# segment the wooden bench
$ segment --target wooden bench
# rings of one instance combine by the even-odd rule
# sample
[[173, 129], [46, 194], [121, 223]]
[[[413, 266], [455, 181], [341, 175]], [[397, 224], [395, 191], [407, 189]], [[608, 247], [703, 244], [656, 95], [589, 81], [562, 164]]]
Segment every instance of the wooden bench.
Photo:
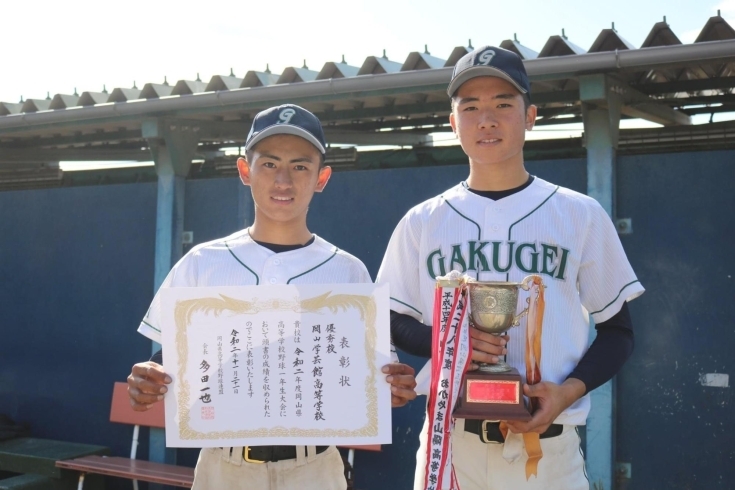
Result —
[[132, 409], [127, 392], [127, 383], [118, 382], [114, 384], [110, 415], [110, 422], [129, 424], [134, 426], [130, 458], [116, 457], [105, 457], [91, 456], [56, 462], [57, 467], [80, 472], [78, 490], [83, 489], [85, 474], [98, 474], [129, 479], [135, 482], [142, 481], [180, 487], [191, 488], [194, 477], [194, 469], [175, 465], [136, 460], [139, 426], [159, 428], [165, 428], [164, 403], [156, 403], [146, 412], [137, 412]]
[[[146, 412], [137, 412], [132, 410], [127, 392], [127, 383], [117, 382], [114, 386], [111, 406], [110, 421], [118, 423], [134, 425], [133, 438], [130, 458], [91, 456], [55, 462], [57, 467], [80, 472], [78, 490], [82, 490], [84, 483], [85, 474], [98, 474], [162, 484], [180, 487], [191, 488], [194, 476], [194, 468], [135, 460], [138, 441], [139, 426], [165, 428], [164, 403], [156, 403]], [[348, 461], [349, 465], [347, 479], [351, 481], [355, 450], [381, 451], [381, 445], [360, 445], [358, 446], [338, 446], [348, 450]]]
[[186, 488], [191, 488], [194, 477], [194, 469], [186, 467], [137, 460], [119, 457], [88, 456], [83, 458], [58, 462], [59, 467], [80, 472], [80, 482], [79, 489], [83, 488], [83, 476], [88, 473], [92, 473], [134, 480], [139, 480]]

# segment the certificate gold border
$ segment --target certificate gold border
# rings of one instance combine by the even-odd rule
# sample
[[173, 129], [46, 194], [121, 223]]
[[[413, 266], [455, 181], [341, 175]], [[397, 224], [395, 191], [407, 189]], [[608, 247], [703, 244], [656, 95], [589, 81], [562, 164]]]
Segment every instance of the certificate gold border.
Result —
[[[218, 298], [209, 297], [177, 301], [174, 312], [176, 328], [176, 347], [179, 357], [179, 367], [178, 374], [180, 387], [178, 400], [179, 424], [179, 435], [182, 440], [236, 439], [274, 437], [369, 437], [378, 435], [377, 381], [376, 352], [377, 335], [376, 326], [377, 307], [373, 296], [334, 294], [330, 291], [321, 295], [299, 301], [293, 301], [274, 299], [262, 301], [255, 299], [251, 301], [239, 300], [222, 295]], [[271, 310], [287, 310], [303, 313], [314, 313], [325, 308], [329, 309], [332, 313], [350, 308], [357, 309], [365, 325], [365, 350], [369, 371], [365, 383], [367, 398], [367, 422], [364, 426], [354, 430], [340, 429], [304, 429], [280, 427], [239, 430], [200, 432], [190, 427], [190, 387], [185, 378], [188, 354], [187, 330], [191, 323], [192, 316], [199, 311], [210, 312], [217, 316], [226, 310], [238, 314], [249, 314]]]

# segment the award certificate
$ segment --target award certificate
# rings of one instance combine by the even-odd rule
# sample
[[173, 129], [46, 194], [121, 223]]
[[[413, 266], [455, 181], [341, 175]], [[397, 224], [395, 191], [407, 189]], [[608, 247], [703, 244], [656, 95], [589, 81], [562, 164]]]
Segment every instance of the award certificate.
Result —
[[391, 361], [389, 334], [389, 294], [387, 285], [362, 284], [316, 285], [291, 285], [170, 288], [162, 291], [164, 369], [173, 379], [165, 396], [166, 440], [168, 447], [222, 447], [268, 445], [362, 445], [391, 443], [391, 389], [380, 369]]

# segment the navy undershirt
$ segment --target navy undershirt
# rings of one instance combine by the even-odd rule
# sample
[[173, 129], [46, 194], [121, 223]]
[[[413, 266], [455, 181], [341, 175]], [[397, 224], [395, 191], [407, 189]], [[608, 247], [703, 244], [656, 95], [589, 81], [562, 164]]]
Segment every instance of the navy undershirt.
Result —
[[531, 185], [535, 177], [529, 174], [527, 181], [523, 184], [519, 186], [512, 189], [496, 191], [485, 191], [475, 190], [468, 187], [469, 191], [477, 195], [496, 201], [514, 194], [523, 190]]
[[[589, 392], [605, 383], [619, 371], [632, 353], [634, 346], [634, 337], [631, 319], [627, 303], [623, 303], [621, 310], [609, 319], [596, 325], [597, 335], [591, 346], [568, 377], [581, 380], [586, 385], [586, 392]], [[432, 328], [410, 316], [391, 311], [390, 319], [391, 337], [396, 347], [410, 354], [430, 359], [432, 348]], [[528, 180], [522, 185], [513, 189], [498, 191], [480, 191], [468, 188], [474, 194], [496, 201], [517, 193], [530, 186], [534, 179], [530, 174]]]
[[309, 241], [304, 244], [286, 245], [276, 244], [254, 240], [257, 244], [266, 248], [276, 253], [281, 253], [295, 250], [306, 247], [312, 244], [315, 240], [315, 236], [313, 234]]

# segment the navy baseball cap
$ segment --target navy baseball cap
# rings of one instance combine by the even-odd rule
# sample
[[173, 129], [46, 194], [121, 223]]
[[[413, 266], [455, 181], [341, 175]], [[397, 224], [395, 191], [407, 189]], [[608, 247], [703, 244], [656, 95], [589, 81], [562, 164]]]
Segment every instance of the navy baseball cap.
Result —
[[286, 104], [270, 108], [260, 112], [254, 118], [251, 129], [248, 135], [245, 146], [246, 151], [252, 149], [255, 144], [268, 137], [279, 134], [288, 134], [302, 137], [314, 145], [322, 154], [326, 154], [326, 143], [322, 127], [318, 118], [308, 110], [293, 104]]
[[490, 46], [483, 46], [472, 51], [461, 58], [456, 64], [447, 91], [448, 95], [452, 97], [463, 83], [475, 77], [484, 76], [498, 77], [507, 81], [516, 87], [521, 93], [530, 95], [530, 84], [521, 58], [513, 52], [502, 48]]

